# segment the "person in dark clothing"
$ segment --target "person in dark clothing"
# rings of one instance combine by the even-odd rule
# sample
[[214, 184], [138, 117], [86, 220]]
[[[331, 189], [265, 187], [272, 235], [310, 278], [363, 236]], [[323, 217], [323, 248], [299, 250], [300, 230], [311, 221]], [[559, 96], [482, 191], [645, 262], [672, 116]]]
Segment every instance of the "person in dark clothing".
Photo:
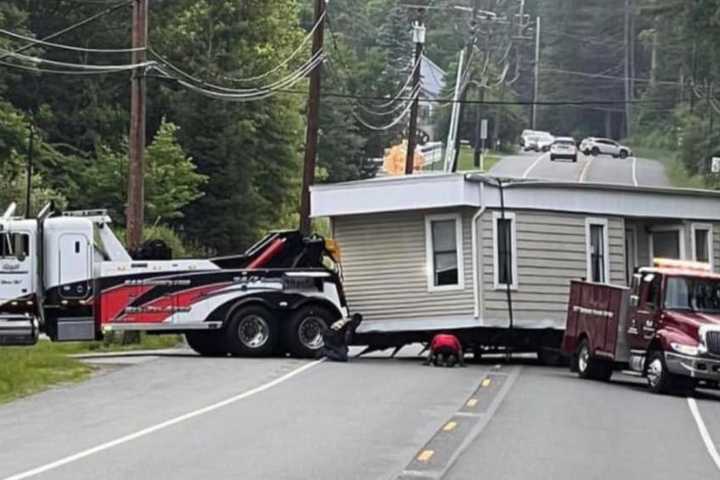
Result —
[[464, 356], [461, 343], [454, 335], [446, 334], [438, 334], [433, 337], [430, 348], [430, 352], [424, 365], [429, 365], [453, 367], [457, 364], [464, 367]]
[[363, 317], [359, 314], [354, 314], [348, 319], [342, 319], [337, 321], [323, 331], [322, 334], [324, 344], [318, 351], [317, 357], [339, 362], [347, 362], [349, 349], [348, 347], [352, 340], [355, 331], [361, 322]]

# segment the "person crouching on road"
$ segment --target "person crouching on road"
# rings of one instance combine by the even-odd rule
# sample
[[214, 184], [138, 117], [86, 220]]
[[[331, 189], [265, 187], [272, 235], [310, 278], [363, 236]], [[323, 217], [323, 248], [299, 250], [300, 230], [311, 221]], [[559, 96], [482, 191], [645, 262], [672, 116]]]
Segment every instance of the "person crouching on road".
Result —
[[456, 336], [448, 334], [438, 334], [433, 337], [430, 348], [430, 352], [425, 364], [426, 365], [453, 367], [457, 364], [461, 366], [465, 366], [464, 361], [464, 356], [461, 343]]

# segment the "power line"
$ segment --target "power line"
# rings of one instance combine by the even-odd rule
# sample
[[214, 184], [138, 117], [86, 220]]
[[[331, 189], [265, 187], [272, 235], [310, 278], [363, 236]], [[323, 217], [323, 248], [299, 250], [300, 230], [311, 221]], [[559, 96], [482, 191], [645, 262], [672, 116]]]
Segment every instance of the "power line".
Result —
[[385, 125], [379, 126], [373, 125], [365, 121], [355, 112], [353, 112], [354, 118], [362, 125], [367, 128], [371, 130], [378, 131], [383, 131], [392, 128], [402, 121], [410, 112], [414, 104], [414, 100], [418, 97], [419, 93], [416, 93], [415, 97], [408, 103], [403, 111], [393, 120], [389, 123]]
[[[26, 71], [37, 73], [57, 75], [79, 76], [86, 75], [102, 75], [123, 72], [129, 70], [125, 68], [121, 69], [95, 70], [58, 70], [35, 67], [10, 63], [0, 60], [0, 65], [10, 68]], [[133, 67], [129, 69], [135, 68]]]
[[137, 49], [130, 48], [118, 49], [97, 49], [71, 46], [69, 45], [54, 43], [18, 34], [4, 29], [0, 29], [0, 33], [6, 36], [38, 45], [54, 48], [87, 53], [133, 53], [144, 49], [145, 48]]
[[[177, 74], [203, 87], [208, 91], [215, 90], [219, 93], [238, 96], [245, 95], [251, 95], [260, 92], [264, 92], [278, 88], [286, 83], [290, 79], [296, 78], [298, 74], [306, 74], [313, 70], [317, 64], [319, 58], [325, 59], [324, 51], [320, 51], [308, 60], [307, 62], [287, 76], [268, 85], [253, 88], [235, 89], [213, 84], [186, 72], [170, 62], [150, 47], [149, 52], [158, 59], [161, 64], [173, 71]], [[164, 74], [173, 77], [169, 75], [163, 70]]]
[[304, 48], [313, 36], [325, 18], [327, 10], [325, 11], [314, 25], [298, 47], [284, 60], [270, 70], [255, 76], [244, 78], [240, 78], [232, 76], [224, 76], [225, 79], [236, 82], [250, 82], [260, 80], [267, 77], [276, 72], [290, 63]]
[[3, 54], [2, 58], [9, 56], [28, 63], [39, 64], [45, 64], [67, 68], [90, 71], [117, 71], [130, 70], [138, 68], [144, 68], [155, 64], [155, 62], [146, 62], [135, 64], [113, 65], [91, 65], [63, 62], [37, 57], [25, 55], [2, 49], [0, 49], [0, 54]]
[[[133, 4], [133, 0], [126, 0], [113, 5], [83, 20], [63, 29], [42, 38], [41, 41], [48, 41], [81, 27], [119, 9]], [[29, 49], [35, 46], [35, 43], [29, 43], [13, 51], [13, 53], [19, 53]], [[8, 55], [0, 56], [0, 60], [4, 60]]]

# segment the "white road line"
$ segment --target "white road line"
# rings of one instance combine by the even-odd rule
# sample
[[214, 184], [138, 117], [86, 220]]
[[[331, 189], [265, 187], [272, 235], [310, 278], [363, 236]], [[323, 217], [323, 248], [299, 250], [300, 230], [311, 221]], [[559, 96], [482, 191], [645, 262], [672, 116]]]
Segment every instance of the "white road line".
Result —
[[545, 154], [541, 154], [525, 171], [523, 174], [522, 178], [527, 178], [529, 174], [545, 156]]
[[720, 470], [720, 455], [711, 437], [699, 411], [697, 404], [694, 398], [688, 397], [687, 401], [691, 412], [697, 425], [699, 431], [706, 448], [710, 456], [719, 470]]
[[46, 472], [112, 448], [132, 441], [177, 424], [219, 409], [267, 390], [284, 382], [321, 363], [325, 359], [321, 359], [304, 365], [277, 379], [245, 392], [213, 404], [179, 416], [136, 432], [99, 445], [39, 467], [7, 477], [3, 480], [23, 480]]
[[637, 157], [633, 157], [632, 170], [632, 176], [634, 185], [636, 188], [639, 184], [637, 178]]
[[578, 180], [580, 183], [584, 183], [586, 180], [587, 173], [593, 161], [594, 157], [592, 156], [585, 156], [587, 157], [584, 157], [588, 159], [586, 163], [581, 172], [580, 176]]

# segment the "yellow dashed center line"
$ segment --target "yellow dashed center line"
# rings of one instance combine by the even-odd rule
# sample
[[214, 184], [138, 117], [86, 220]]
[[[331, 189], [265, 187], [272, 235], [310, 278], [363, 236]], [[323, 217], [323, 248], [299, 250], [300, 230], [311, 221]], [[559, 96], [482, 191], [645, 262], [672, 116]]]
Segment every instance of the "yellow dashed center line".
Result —
[[453, 421], [450, 421], [443, 427], [443, 431], [449, 432], [453, 430], [457, 427], [457, 422]]
[[469, 399], [466, 405], [468, 406], [466, 407], [471, 407], [471, 408], [476, 406], [478, 402], [478, 399], [472, 398], [470, 399]]
[[482, 387], [489, 387], [491, 384], [491, 380], [489, 378], [485, 378], [481, 383]]
[[417, 457], [418, 462], [426, 463], [431, 459], [434, 454], [434, 450], [423, 450]]

